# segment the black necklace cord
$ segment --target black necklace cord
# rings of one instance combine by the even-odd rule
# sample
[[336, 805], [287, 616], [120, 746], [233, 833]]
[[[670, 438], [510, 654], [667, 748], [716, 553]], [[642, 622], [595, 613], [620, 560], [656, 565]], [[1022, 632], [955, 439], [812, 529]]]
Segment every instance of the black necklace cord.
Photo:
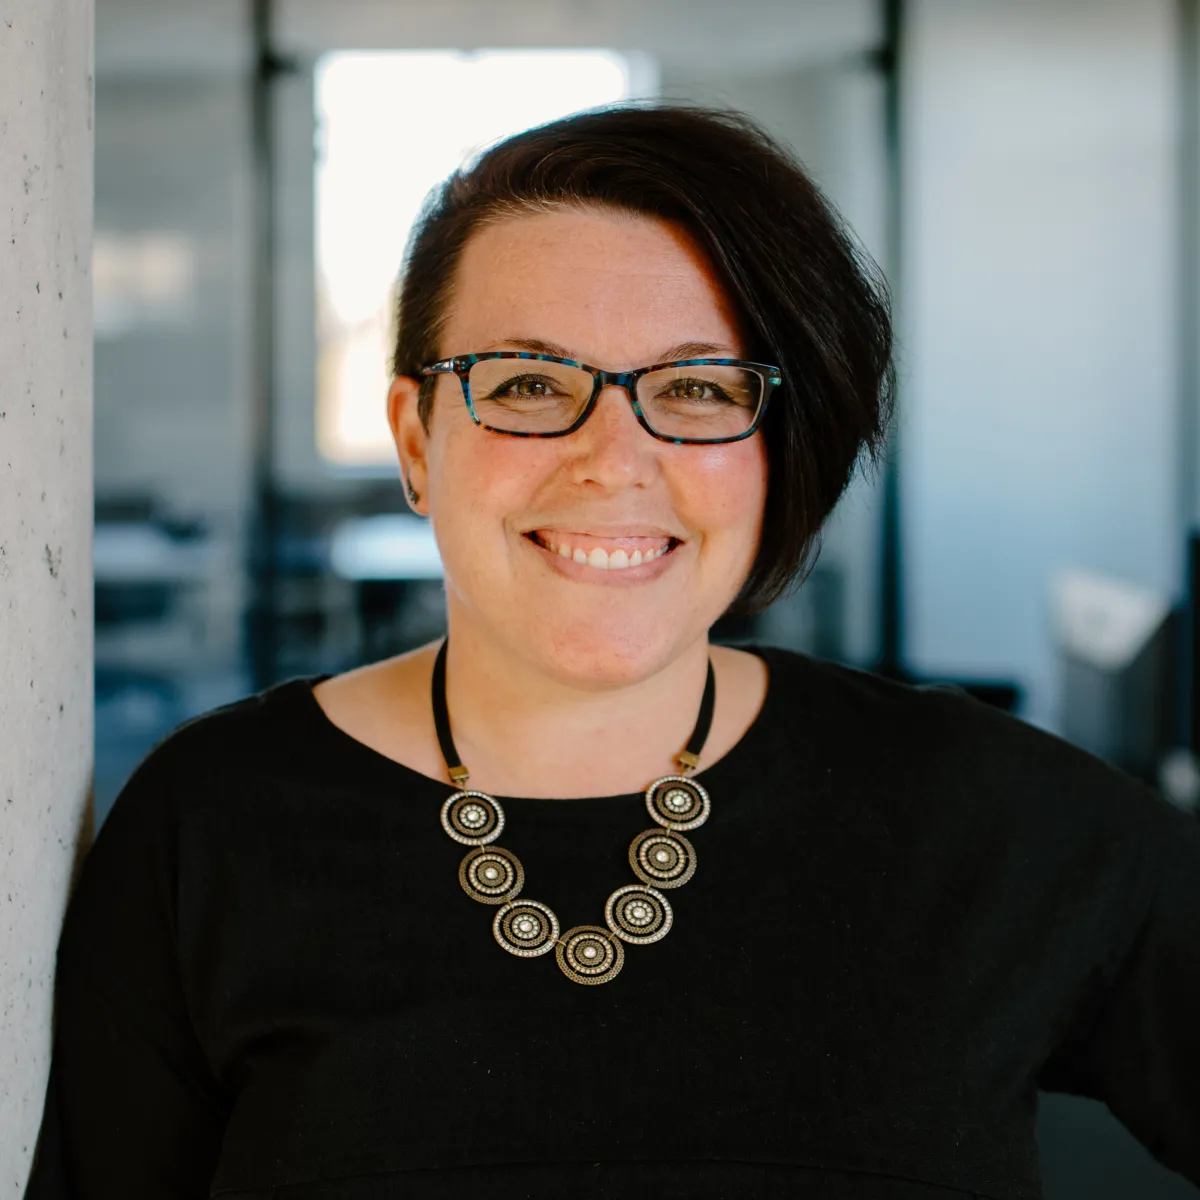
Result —
[[469, 777], [469, 770], [461, 763], [451, 735], [446, 699], [445, 678], [445, 665], [448, 640], [447, 635], [438, 651], [433, 668], [431, 689], [432, 707], [436, 732], [440, 748], [452, 782], [457, 787], [465, 787]]
[[699, 765], [699, 757], [710, 731], [715, 705], [715, 674], [710, 656], [707, 665], [706, 683], [696, 724], [686, 747], [677, 757], [681, 774], [686, 775], [689, 770], [693, 770]]
[[[451, 733], [446, 699], [445, 676], [445, 664], [448, 642], [447, 635], [438, 651], [433, 668], [431, 687], [431, 700], [436, 732], [440, 748], [452, 782], [457, 787], [464, 787], [469, 778], [469, 771], [460, 761]], [[696, 724], [685, 749], [676, 756], [682, 775], [698, 766], [700, 754], [710, 732], [715, 705], [715, 674], [710, 656], [708, 661], [705, 687]]]

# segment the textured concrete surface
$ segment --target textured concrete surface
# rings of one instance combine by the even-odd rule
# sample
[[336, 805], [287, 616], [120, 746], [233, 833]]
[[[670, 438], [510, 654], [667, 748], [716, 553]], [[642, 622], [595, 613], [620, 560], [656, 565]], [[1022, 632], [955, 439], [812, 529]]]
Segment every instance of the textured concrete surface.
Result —
[[91, 678], [92, 368], [91, 297], [93, 0], [0, 0], [0, 1198], [22, 1194], [40, 1122], [50, 1047], [54, 953], [72, 872], [88, 833], [93, 724]]

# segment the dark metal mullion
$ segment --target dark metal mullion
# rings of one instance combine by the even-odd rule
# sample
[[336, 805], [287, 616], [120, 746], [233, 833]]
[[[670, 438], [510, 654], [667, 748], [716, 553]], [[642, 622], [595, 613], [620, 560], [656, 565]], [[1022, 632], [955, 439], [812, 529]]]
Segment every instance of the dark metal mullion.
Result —
[[246, 627], [246, 653], [253, 689], [259, 690], [277, 681], [277, 605], [278, 580], [276, 550], [279, 528], [279, 509], [274, 463], [276, 314], [275, 309], [275, 237], [276, 181], [273, 90], [280, 65], [272, 49], [273, 0], [251, 0], [254, 71], [251, 93], [252, 205], [252, 382], [250, 436], [252, 483], [252, 507], [249, 516], [247, 570], [250, 591]]
[[1183, 536], [1183, 577], [1189, 602], [1179, 626], [1178, 683], [1173, 738], [1200, 754], [1200, 674], [1196, 662], [1200, 638], [1200, 541], [1200, 495], [1196, 458], [1200, 442], [1200, 363], [1197, 345], [1200, 329], [1200, 169], [1200, 0], [1177, 0], [1177, 62], [1178, 178], [1177, 201], [1178, 288], [1177, 339], [1178, 401], [1177, 522]]
[[[884, 85], [885, 220], [884, 239], [885, 268], [893, 298], [894, 316], [899, 317], [902, 272], [903, 218], [903, 173], [901, 123], [900, 69], [904, 13], [903, 0], [881, 0], [883, 38], [878, 58]], [[897, 396], [897, 414], [889, 432], [886, 459], [883, 467], [878, 628], [879, 654], [875, 669], [878, 673], [900, 679], [909, 677], [904, 662], [904, 604], [900, 486], [899, 401]]]
[[1183, 734], [1182, 743], [1188, 747], [1196, 758], [1200, 760], [1200, 529], [1193, 527], [1187, 542], [1187, 561], [1185, 570], [1188, 582], [1188, 604], [1183, 616], [1180, 661], [1181, 671], [1179, 692], [1180, 700], [1180, 727]]

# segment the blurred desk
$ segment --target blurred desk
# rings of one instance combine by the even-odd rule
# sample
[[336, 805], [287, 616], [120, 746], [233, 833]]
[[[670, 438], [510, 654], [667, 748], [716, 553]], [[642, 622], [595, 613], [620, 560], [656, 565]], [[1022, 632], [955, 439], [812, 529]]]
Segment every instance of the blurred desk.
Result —
[[412, 515], [390, 513], [344, 519], [333, 527], [330, 543], [330, 564], [335, 575], [354, 584], [360, 633], [359, 655], [365, 660], [400, 652], [445, 631], [440, 586], [445, 574], [431, 526], [426, 520]]
[[373, 516], [346, 518], [333, 528], [330, 547], [330, 559], [333, 571], [342, 578], [357, 583], [372, 581], [442, 580], [444, 571], [431, 526], [424, 518], [401, 514], [381, 514]]
[[207, 539], [183, 540], [173, 538], [162, 529], [147, 523], [104, 522], [95, 524], [93, 536], [93, 564], [95, 583], [102, 585], [147, 584], [181, 584], [206, 580], [214, 566], [214, 547]]
[[156, 690], [168, 698], [174, 697], [176, 677], [195, 661], [204, 659], [212, 648], [209, 606], [212, 586], [222, 573], [222, 548], [208, 535], [173, 536], [170, 530], [152, 521], [96, 520], [93, 533], [95, 657], [99, 690], [115, 693], [128, 684]]

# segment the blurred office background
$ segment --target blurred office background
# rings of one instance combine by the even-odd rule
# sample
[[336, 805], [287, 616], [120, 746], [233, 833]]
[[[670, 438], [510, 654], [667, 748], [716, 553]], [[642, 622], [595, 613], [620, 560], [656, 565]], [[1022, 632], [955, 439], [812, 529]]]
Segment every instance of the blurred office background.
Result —
[[[1196, 0], [452, 0], [98, 0], [96, 39], [95, 347], [96, 815], [99, 824], [135, 763], [160, 736], [187, 717], [297, 673], [341, 670], [424, 642], [442, 631], [440, 567], [426, 523], [408, 515], [384, 417], [389, 303], [408, 228], [426, 191], [478, 145], [571, 110], [630, 97], [665, 96], [741, 107], [793, 147], [895, 283], [899, 337], [900, 412], [887, 471], [857, 480], [830, 521], [819, 563], [805, 586], [755, 622], [728, 623], [725, 637], [755, 637], [903, 678], [950, 681], [1093, 750], [1190, 807], [1196, 801], [1196, 681], [1200, 431], [1200, 102]], [[1098, 1106], [1050, 1097], [1041, 1118], [1048, 1197], [1171, 1196], [1192, 1193], [1159, 1169]]]

